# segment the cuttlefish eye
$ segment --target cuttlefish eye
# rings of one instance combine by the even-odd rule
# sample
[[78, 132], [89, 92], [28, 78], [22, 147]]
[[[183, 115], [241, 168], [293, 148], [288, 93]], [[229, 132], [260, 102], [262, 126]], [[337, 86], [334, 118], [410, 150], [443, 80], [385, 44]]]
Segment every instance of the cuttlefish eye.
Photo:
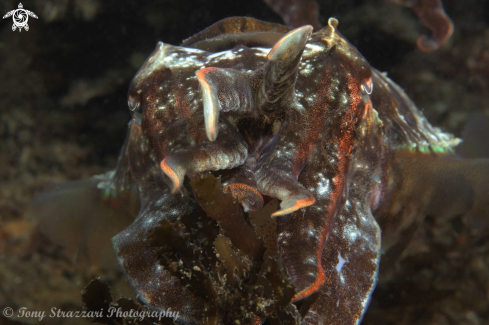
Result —
[[130, 94], [128, 97], [128, 105], [129, 109], [131, 112], [133, 120], [135, 121], [137, 125], [141, 125], [142, 117], [142, 111], [141, 98], [139, 93], [135, 94]]

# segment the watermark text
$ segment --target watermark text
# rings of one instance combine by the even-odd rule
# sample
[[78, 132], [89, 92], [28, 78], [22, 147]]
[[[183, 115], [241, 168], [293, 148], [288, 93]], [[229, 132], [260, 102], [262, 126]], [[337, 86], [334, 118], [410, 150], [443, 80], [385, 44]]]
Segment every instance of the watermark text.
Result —
[[30, 310], [26, 307], [22, 307], [16, 311], [10, 307], [3, 308], [3, 315], [6, 317], [10, 317], [14, 316], [18, 318], [33, 318], [42, 321], [45, 317], [54, 318], [101, 318], [106, 317], [110, 318], [114, 317], [121, 318], [128, 318], [136, 320], [143, 320], [146, 318], [156, 318], [159, 320], [166, 317], [176, 320], [179, 316], [179, 311], [172, 311], [170, 307], [166, 310], [124, 310], [119, 307], [111, 307], [105, 311], [102, 309], [99, 311], [88, 311], [84, 310], [80, 311], [67, 311], [54, 307], [51, 308], [48, 312], [39, 310]]

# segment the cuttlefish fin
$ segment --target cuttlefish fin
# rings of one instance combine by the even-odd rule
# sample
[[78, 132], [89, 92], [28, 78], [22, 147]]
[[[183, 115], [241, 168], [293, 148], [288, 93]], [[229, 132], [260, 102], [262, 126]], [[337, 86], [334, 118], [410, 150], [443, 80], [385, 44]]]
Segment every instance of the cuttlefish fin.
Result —
[[73, 258], [76, 265], [83, 268], [93, 265], [117, 268], [110, 242], [110, 238], [131, 224], [137, 214], [139, 205], [135, 188], [117, 192], [97, 187], [103, 182], [102, 178], [108, 179], [114, 174], [110, 173], [103, 176], [63, 183], [55, 185], [36, 196], [32, 204], [32, 208], [38, 217], [41, 231], [53, 242], [62, 246], [67, 257]]
[[403, 150], [395, 150], [391, 156], [391, 166], [386, 183], [394, 184], [387, 190], [388, 194], [384, 197], [381, 206], [375, 211], [375, 215], [382, 229], [383, 253], [381, 271], [390, 267], [406, 247], [418, 226], [428, 214], [436, 218], [451, 218], [462, 215], [464, 220], [475, 223], [481, 226], [487, 226], [489, 222], [489, 159], [460, 159], [457, 155], [414, 152]]
[[435, 186], [427, 212], [430, 215], [438, 216], [446, 218], [450, 218], [460, 215], [467, 221], [479, 222], [485, 226], [489, 225], [489, 159], [459, 159], [451, 161], [449, 160], [439, 160], [433, 164], [433, 171]]
[[480, 111], [471, 114], [467, 119], [461, 134], [463, 139], [462, 143], [456, 147], [456, 153], [465, 158], [489, 158], [489, 143], [487, 140], [489, 137], [489, 115]]

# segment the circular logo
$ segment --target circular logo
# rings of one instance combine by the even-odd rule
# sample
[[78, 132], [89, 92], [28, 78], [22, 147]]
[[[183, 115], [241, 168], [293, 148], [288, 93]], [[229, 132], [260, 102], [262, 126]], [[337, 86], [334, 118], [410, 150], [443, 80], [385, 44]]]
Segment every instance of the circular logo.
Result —
[[25, 26], [28, 20], [28, 16], [25, 10], [21, 9], [17, 9], [13, 16], [13, 20], [17, 27], [21, 27]]
[[6, 307], [5, 309], [4, 307], [3, 314], [6, 317], [11, 317], [13, 314], [13, 309], [10, 307]]

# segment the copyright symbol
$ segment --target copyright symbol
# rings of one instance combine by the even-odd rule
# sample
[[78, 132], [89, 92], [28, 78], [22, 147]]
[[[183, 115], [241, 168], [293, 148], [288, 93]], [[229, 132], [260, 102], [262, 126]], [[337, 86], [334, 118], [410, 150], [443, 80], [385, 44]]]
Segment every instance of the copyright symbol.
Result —
[[13, 314], [13, 309], [10, 307], [6, 307], [5, 309], [4, 307], [3, 314], [6, 317], [11, 317]]

